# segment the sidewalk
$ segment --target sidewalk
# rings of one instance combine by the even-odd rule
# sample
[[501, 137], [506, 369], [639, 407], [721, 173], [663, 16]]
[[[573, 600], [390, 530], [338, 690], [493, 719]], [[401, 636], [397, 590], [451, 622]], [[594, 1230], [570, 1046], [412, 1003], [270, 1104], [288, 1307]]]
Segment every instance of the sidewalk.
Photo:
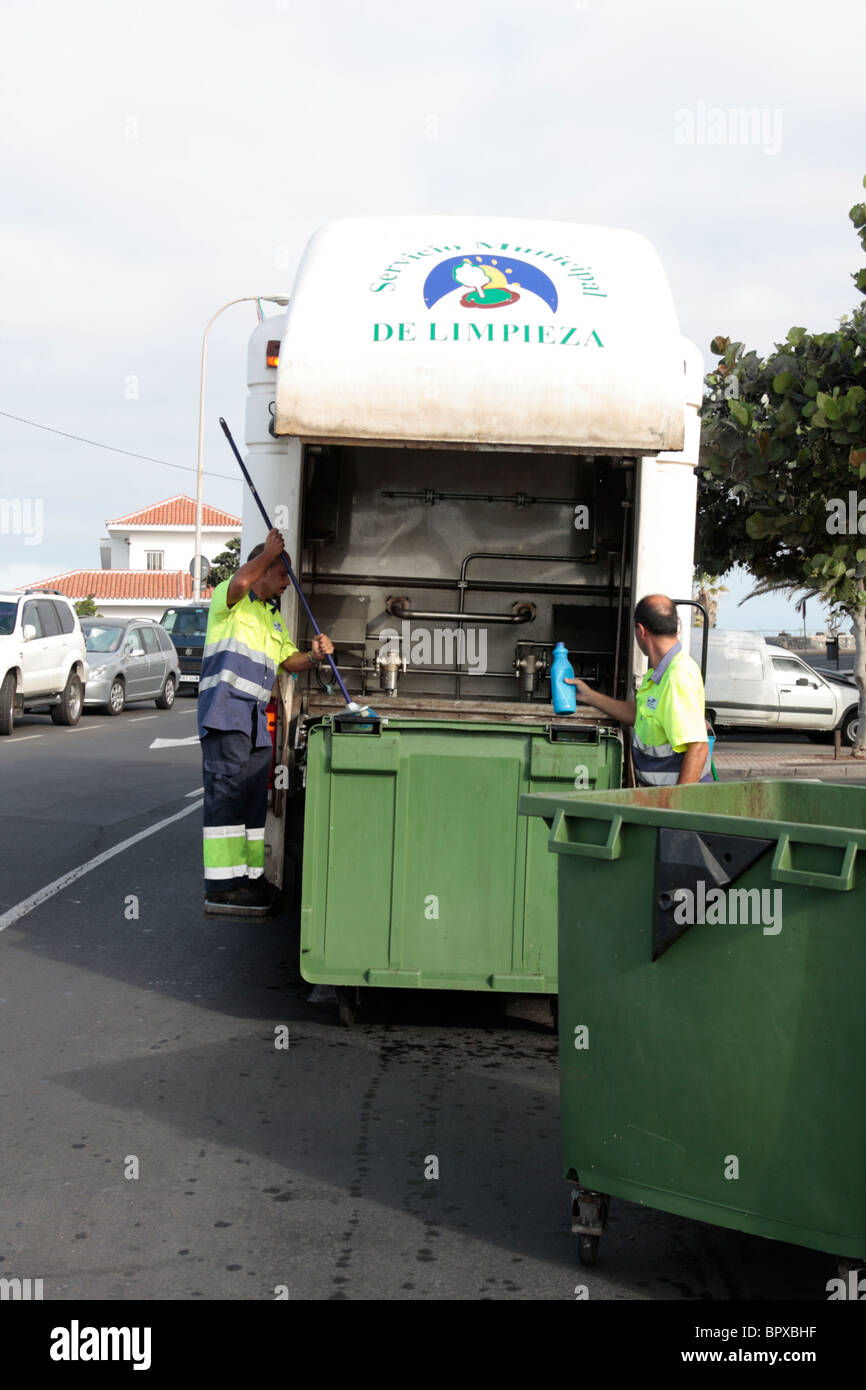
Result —
[[866, 786], [866, 760], [852, 758], [850, 748], [843, 749], [838, 760], [834, 759], [832, 747], [818, 752], [805, 752], [801, 747], [778, 753], [754, 752], [742, 747], [729, 750], [717, 743], [714, 750], [713, 758], [720, 780], [743, 780], [757, 778], [790, 779], [799, 777], [848, 782]]

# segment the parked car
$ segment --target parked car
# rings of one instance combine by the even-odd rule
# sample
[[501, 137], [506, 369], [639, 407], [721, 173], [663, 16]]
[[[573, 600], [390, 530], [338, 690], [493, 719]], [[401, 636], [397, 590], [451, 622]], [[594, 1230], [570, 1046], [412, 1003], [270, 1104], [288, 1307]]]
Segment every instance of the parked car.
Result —
[[[829, 736], [838, 727], [843, 742], [850, 746], [856, 742], [859, 719], [857, 687], [844, 678], [818, 672], [786, 648], [769, 644], [757, 634], [714, 629], [709, 633], [706, 684], [707, 717], [716, 726], [799, 730], [814, 737]], [[691, 629], [690, 650], [695, 659], [700, 659], [701, 630]]]
[[189, 688], [197, 696], [210, 605], [209, 601], [202, 600], [195, 602], [178, 604], [168, 608], [162, 614], [161, 623], [177, 650], [180, 666], [180, 685]]
[[76, 612], [68, 599], [56, 591], [30, 590], [24, 593], [0, 592], [0, 735], [11, 735], [16, 713], [47, 705], [52, 719], [57, 724], [75, 725], [80, 718], [85, 685], [88, 675], [84, 636]]
[[98, 707], [112, 716], [121, 713], [127, 703], [153, 699], [159, 709], [170, 709], [174, 702], [178, 683], [179, 669], [176, 651], [165, 631], [152, 619], [108, 618], [84, 618], [82, 625], [86, 642], [90, 675], [85, 691], [84, 703], [87, 708]]

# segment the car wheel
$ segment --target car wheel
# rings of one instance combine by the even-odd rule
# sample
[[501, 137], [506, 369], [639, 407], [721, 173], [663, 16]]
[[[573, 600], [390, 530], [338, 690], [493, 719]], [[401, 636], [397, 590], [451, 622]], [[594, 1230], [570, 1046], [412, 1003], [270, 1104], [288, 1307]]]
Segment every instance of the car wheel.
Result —
[[7, 736], [12, 734], [14, 726], [14, 705], [16, 689], [16, 678], [14, 672], [8, 672], [0, 686], [0, 735]]
[[842, 742], [850, 747], [856, 743], [859, 730], [859, 708], [855, 705], [844, 716], [840, 726]]
[[108, 699], [104, 707], [106, 713], [113, 716], [118, 715], [122, 712], [125, 706], [125, 686], [123, 681], [118, 677], [112, 683], [109, 692]]
[[160, 709], [171, 709], [175, 701], [176, 690], [175, 679], [173, 675], [169, 674], [166, 679], [162, 692], [155, 700], [156, 707]]
[[59, 704], [51, 707], [50, 714], [54, 723], [70, 726], [77, 724], [81, 716], [83, 704], [83, 685], [78, 675], [71, 673], [68, 679]]

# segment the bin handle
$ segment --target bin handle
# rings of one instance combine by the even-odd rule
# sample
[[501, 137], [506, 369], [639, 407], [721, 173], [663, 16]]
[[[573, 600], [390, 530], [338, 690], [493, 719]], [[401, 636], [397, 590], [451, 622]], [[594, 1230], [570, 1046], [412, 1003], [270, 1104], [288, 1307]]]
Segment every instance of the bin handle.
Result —
[[341, 712], [333, 716], [332, 733], [337, 736], [352, 735], [381, 737], [383, 726], [387, 721], [380, 716], [375, 715], [360, 717], [353, 715], [347, 715]]
[[[842, 867], [838, 875], [812, 870], [794, 869], [791, 864], [791, 836], [783, 832], [779, 837], [774, 856], [771, 871], [772, 881], [839, 891], [851, 891], [854, 883], [854, 867], [858, 849], [857, 841], [847, 841], [844, 847]], [[835, 847], [842, 849], [841, 845]]]
[[[567, 812], [562, 808], [558, 808], [555, 815], [548, 843], [550, 850], [556, 853], [574, 855], [593, 859], [610, 860], [618, 859], [622, 853], [622, 815], [616, 815], [611, 818], [609, 824], [609, 832], [605, 843], [589, 843], [568, 841], [566, 833]], [[588, 818], [580, 817], [581, 822], [586, 823]], [[579, 819], [572, 816], [572, 820]]]
[[546, 726], [547, 742], [561, 744], [599, 744], [599, 727], [557, 725], [551, 724]]

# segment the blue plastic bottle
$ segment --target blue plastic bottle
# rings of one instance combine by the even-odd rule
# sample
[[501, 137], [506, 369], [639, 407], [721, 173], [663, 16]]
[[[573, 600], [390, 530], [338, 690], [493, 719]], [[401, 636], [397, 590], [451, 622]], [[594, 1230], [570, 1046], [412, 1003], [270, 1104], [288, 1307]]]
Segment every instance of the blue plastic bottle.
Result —
[[554, 648], [550, 675], [553, 707], [557, 714], [576, 713], [576, 688], [565, 683], [565, 677], [574, 678], [574, 671], [568, 659], [568, 650], [562, 642], [558, 642]]

